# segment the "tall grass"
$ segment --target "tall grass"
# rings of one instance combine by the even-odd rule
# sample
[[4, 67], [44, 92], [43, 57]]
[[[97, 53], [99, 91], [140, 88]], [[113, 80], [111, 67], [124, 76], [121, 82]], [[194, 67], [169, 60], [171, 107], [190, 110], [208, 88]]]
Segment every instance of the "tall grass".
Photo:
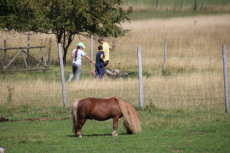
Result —
[[[212, 109], [216, 111], [223, 111], [224, 107], [223, 103], [224, 99], [222, 80], [222, 74], [206, 73], [204, 74], [190, 74], [178, 76], [161, 77], [157, 76], [149, 78], [144, 78], [143, 82], [144, 90], [144, 106], [153, 105], [159, 108], [170, 109], [195, 109], [208, 110]], [[62, 106], [62, 96], [61, 85], [59, 82], [55, 82], [40, 80], [33, 80], [29, 81], [24, 81], [13, 83], [6, 81], [1, 81], [1, 104], [13, 103], [19, 105], [25, 104], [43, 106]], [[82, 99], [86, 97], [98, 97], [102, 98], [106, 97], [115, 96], [120, 97], [125, 99], [137, 107], [139, 107], [138, 79], [114, 80], [107, 79], [100, 81], [93, 79], [85, 79], [78, 82], [77, 81], [66, 85], [67, 93], [67, 105], [72, 107], [72, 102], [77, 99]], [[10, 85], [14, 87], [12, 94], [12, 102], [8, 101], [9, 94], [7, 88]]]
[[[130, 102], [138, 107], [139, 96], [138, 87], [138, 79], [135, 74], [137, 73], [137, 56], [136, 49], [137, 45], [141, 45], [144, 79], [143, 77], [144, 97], [144, 106], [153, 105], [159, 108], [170, 109], [210, 110], [220, 112], [224, 112], [224, 97], [222, 67], [222, 60], [221, 47], [223, 43], [230, 47], [229, 30], [230, 26], [229, 15], [222, 15], [220, 16], [210, 16], [182, 18], [142, 20], [124, 24], [123, 26], [131, 30], [126, 36], [118, 39], [108, 38], [107, 40], [113, 47], [111, 54], [110, 68], [117, 68], [134, 73], [134, 77], [126, 79], [112, 79], [106, 78], [103, 80], [96, 80], [89, 73], [90, 69], [90, 64], [84, 61], [82, 71], [81, 80], [66, 85], [67, 93], [67, 105], [71, 106], [74, 99], [81, 99], [87, 97], [104, 97], [117, 96]], [[7, 104], [9, 95], [7, 86], [13, 86], [12, 97], [12, 102], [19, 105], [24, 104], [28, 104], [44, 106], [62, 106], [60, 75], [58, 67], [52, 66], [53, 71], [44, 73], [34, 73], [23, 74], [19, 73], [9, 74], [0, 74], [0, 104]], [[6, 38], [9, 39], [9, 46], [19, 45], [26, 42], [26, 36], [19, 40], [17, 39], [23, 36], [17, 34], [13, 37], [7, 33], [3, 33], [4, 37], [1, 37], [1, 41]], [[68, 53], [68, 63], [65, 69], [66, 80], [71, 71], [71, 51], [79, 40], [77, 37], [73, 43]], [[168, 37], [167, 66], [165, 71], [162, 72], [163, 64], [163, 49], [165, 36]], [[40, 44], [37, 40], [45, 37], [46, 35], [34, 34], [31, 42]], [[52, 60], [57, 60], [56, 44], [54, 42], [53, 47]], [[82, 41], [88, 46], [86, 51], [89, 56], [89, 48], [90, 40], [81, 38], [80, 41]], [[95, 40], [94, 47], [98, 45]], [[229, 56], [229, 51], [226, 55]]]

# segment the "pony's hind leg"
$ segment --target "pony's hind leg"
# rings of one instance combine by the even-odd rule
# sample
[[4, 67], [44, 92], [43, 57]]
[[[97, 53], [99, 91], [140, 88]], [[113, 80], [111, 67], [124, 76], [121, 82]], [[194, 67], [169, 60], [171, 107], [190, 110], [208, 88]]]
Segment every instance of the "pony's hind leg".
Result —
[[118, 117], [114, 117], [113, 120], [113, 129], [112, 136], [118, 136], [117, 129], [118, 125], [119, 115]]
[[77, 136], [80, 138], [82, 138], [82, 134], [81, 130], [86, 120], [87, 119], [80, 119], [79, 121], [78, 119], [77, 130]]

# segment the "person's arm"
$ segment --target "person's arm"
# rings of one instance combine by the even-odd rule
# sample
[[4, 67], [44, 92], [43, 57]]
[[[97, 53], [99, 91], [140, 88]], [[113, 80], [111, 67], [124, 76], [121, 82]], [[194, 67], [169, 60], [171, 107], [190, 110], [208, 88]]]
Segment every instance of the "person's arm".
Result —
[[100, 57], [104, 64], [104, 54], [101, 54]]
[[105, 58], [106, 54], [106, 53], [107, 52], [103, 51], [104, 52], [103, 56], [104, 54], [103, 58]]
[[95, 62], [86, 55], [84, 57], [92, 63], [95, 64]]
[[109, 50], [112, 50], [112, 48], [108, 43], [109, 47]]
[[73, 59], [77, 50], [75, 48], [72, 53], [72, 56], [71, 56]]

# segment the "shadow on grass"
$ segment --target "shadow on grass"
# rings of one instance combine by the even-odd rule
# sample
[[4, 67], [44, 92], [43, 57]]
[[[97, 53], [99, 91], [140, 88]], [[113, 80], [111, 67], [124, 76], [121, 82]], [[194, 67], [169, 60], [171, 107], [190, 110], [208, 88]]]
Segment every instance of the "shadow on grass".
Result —
[[[107, 136], [111, 136], [112, 138], [112, 134], [86, 134], [84, 135], [83, 133], [83, 137], [94, 137]], [[118, 133], [118, 137], [120, 135], [130, 135], [132, 134], [125, 133], [121, 133], [119, 135]], [[66, 135], [69, 137], [77, 137], [77, 136], [73, 134], [74, 135]]]

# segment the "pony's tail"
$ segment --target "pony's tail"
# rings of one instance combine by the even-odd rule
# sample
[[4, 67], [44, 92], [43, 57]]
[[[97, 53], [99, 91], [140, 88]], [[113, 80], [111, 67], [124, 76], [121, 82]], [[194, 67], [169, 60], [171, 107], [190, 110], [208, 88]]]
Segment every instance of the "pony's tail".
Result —
[[73, 129], [72, 129], [75, 134], [77, 134], [77, 116], [78, 104], [78, 100], [73, 103], [72, 112], [71, 111], [72, 115]]
[[115, 98], [118, 100], [119, 104], [119, 106], [124, 117], [124, 125], [126, 129], [129, 134], [136, 133], [142, 132], [141, 131], [141, 127], [139, 114], [138, 113], [133, 106], [129, 103], [118, 98]]

